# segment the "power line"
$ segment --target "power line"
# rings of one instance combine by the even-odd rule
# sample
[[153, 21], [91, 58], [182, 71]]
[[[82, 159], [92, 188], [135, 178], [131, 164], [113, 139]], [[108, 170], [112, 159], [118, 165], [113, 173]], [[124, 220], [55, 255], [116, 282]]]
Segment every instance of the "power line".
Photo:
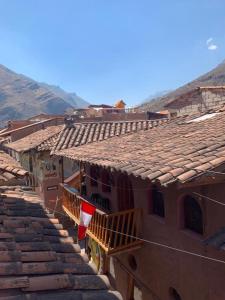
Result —
[[211, 198], [207, 196], [201, 194], [197, 192], [191, 192], [194, 194], [198, 196], [203, 197], [217, 204], [219, 204], [225, 206], [225, 203], [223, 203], [221, 202]]
[[[223, 206], [225, 206], [225, 203], [219, 201], [211, 198], [202, 194], [201, 194], [197, 192], [190, 191], [190, 193], [194, 194], [201, 197], [205, 198], [215, 203], [219, 204]], [[149, 191], [154, 190], [154, 187], [140, 189], [132, 188], [133, 189], [125, 188], [121, 188], [119, 187], [120, 190], [132, 190], [130, 191], [137, 190], [144, 190]], [[97, 180], [86, 174], [84, 175], [88, 177], [89, 177], [89, 178], [94, 180], [99, 183], [103, 185], [105, 185], [109, 187], [113, 187], [112, 186], [104, 183], [104, 182]], [[159, 193], [163, 194], [163, 192], [157, 189], [157, 193]], [[225, 173], [221, 173], [221, 174], [225, 174]]]
[[[156, 246], [165, 248], [171, 250], [186, 254], [190, 255], [204, 259], [215, 262], [225, 264], [225, 261], [218, 259], [217, 259], [192, 252], [187, 250], [181, 249], [171, 246], [157, 242], [152, 241], [134, 236], [110, 229], [100, 226], [94, 224], [94, 225], [106, 230], [119, 234], [124, 236], [129, 237], [136, 240], [139, 240], [146, 243]], [[55, 211], [55, 212], [67, 217], [70, 217], [66, 214], [62, 213], [58, 211]], [[47, 207], [47, 209], [51, 209]]]

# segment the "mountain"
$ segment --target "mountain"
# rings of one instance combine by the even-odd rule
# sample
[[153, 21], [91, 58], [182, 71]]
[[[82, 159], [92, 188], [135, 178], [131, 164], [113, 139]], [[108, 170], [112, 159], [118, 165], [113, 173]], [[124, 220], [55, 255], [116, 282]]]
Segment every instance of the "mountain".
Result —
[[151, 95], [144, 100], [141, 104], [140, 106], [144, 107], [145, 105], [148, 106], [151, 102], [151, 106], [152, 105], [164, 96], [171, 92], [171, 90], [164, 90], [166, 91], [161, 91]]
[[37, 82], [21, 74], [18, 74], [10, 70], [4, 66], [0, 64], [0, 125], [11, 119], [21, 119], [28, 118], [34, 115], [42, 113], [53, 114], [61, 114], [70, 108], [75, 108], [87, 106], [87, 102], [79, 97], [74, 93], [68, 93], [61, 89], [61, 88]]
[[143, 110], [147, 110], [156, 111], [163, 110], [165, 105], [177, 97], [196, 87], [201, 86], [209, 86], [214, 85], [216, 86], [225, 85], [225, 61], [223, 61], [223, 62], [213, 69], [207, 73], [190, 82], [175, 90], [171, 92], [164, 94], [163, 96], [152, 98], [148, 101], [140, 105], [139, 108]]
[[44, 83], [38, 83], [42, 86], [50, 90], [55, 94], [64, 99], [65, 101], [71, 105], [76, 108], [85, 108], [89, 106], [91, 104], [80, 97], [75, 93], [70, 93], [66, 92], [61, 88], [59, 86], [51, 85]]

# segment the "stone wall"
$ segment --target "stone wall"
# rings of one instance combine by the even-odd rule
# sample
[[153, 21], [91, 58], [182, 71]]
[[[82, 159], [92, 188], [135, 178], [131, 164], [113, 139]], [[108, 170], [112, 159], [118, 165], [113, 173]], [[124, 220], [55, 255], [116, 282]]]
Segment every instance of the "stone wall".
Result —
[[198, 93], [188, 94], [184, 95], [178, 99], [175, 103], [170, 104], [171, 108], [177, 109], [177, 115], [180, 116], [195, 114], [195, 113], [208, 111], [208, 110], [217, 108], [225, 104], [225, 89], [223, 88], [205, 88], [197, 91], [199, 91]]
[[225, 89], [204, 89], [206, 90], [202, 90], [202, 97], [203, 101], [202, 105], [202, 109], [204, 112], [204, 109], [210, 109], [218, 107], [224, 104], [225, 104]]

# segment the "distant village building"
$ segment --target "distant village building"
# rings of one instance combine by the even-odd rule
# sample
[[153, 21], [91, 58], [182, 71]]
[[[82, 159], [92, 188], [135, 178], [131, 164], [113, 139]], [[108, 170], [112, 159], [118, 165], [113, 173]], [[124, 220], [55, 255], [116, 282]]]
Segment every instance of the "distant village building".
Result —
[[91, 121], [95, 121], [93, 122], [100, 121], [98, 122], [107, 121], [123, 121], [144, 120], [151, 120], [156, 119], [169, 118], [170, 114], [163, 112], [164, 113], [159, 112], [155, 113], [156, 112], [143, 112], [136, 108], [135, 107], [127, 108], [125, 102], [122, 100], [118, 100], [113, 107], [105, 104], [95, 105], [91, 105], [87, 108], [81, 109], [75, 109], [72, 115], [74, 121], [86, 122]]
[[[0, 133], [0, 144], [2, 139], [4, 143], [5, 139], [6, 140], [10, 142], [13, 142], [20, 139], [25, 137], [30, 134], [43, 129], [47, 128], [51, 126], [55, 126], [57, 125], [64, 124], [65, 120], [64, 119], [66, 118], [58, 117], [53, 117], [53, 115], [51, 118], [44, 120], [35, 122], [35, 121], [30, 122], [32, 123], [25, 123], [25, 127], [23, 121], [22, 123], [22, 127], [19, 120], [18, 124], [17, 121], [10, 121], [8, 124], [8, 128], [3, 129]], [[14, 122], [15, 122], [16, 126], [13, 126]]]
[[201, 112], [205, 112], [215, 108], [219, 107], [225, 103], [225, 86], [201, 86], [203, 87], [198, 87], [187, 92], [177, 97], [166, 105], [165, 106], [166, 109], [170, 110], [172, 114], [176, 114], [177, 116], [181, 116], [188, 115]]

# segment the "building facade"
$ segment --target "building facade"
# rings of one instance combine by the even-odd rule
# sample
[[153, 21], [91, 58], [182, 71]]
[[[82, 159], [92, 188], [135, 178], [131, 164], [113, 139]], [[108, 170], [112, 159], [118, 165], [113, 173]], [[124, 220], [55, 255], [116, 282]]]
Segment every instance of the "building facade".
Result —
[[225, 296], [224, 282], [225, 278], [224, 227], [225, 202], [224, 197], [225, 142], [224, 133], [225, 127], [224, 112], [207, 119], [178, 125], [173, 124], [143, 132], [139, 132], [121, 137], [115, 137], [109, 140], [80, 147], [76, 149], [69, 149], [61, 151], [61, 155], [76, 161], [80, 164], [81, 171], [84, 176], [80, 188], [85, 181], [85, 189], [79, 188], [77, 193], [65, 187], [63, 191], [62, 209], [78, 224], [79, 222], [79, 209], [81, 200], [88, 201], [96, 206], [97, 210], [87, 231], [89, 239], [87, 250], [98, 266], [100, 272], [108, 274], [112, 282], [126, 300], [223, 300]]

